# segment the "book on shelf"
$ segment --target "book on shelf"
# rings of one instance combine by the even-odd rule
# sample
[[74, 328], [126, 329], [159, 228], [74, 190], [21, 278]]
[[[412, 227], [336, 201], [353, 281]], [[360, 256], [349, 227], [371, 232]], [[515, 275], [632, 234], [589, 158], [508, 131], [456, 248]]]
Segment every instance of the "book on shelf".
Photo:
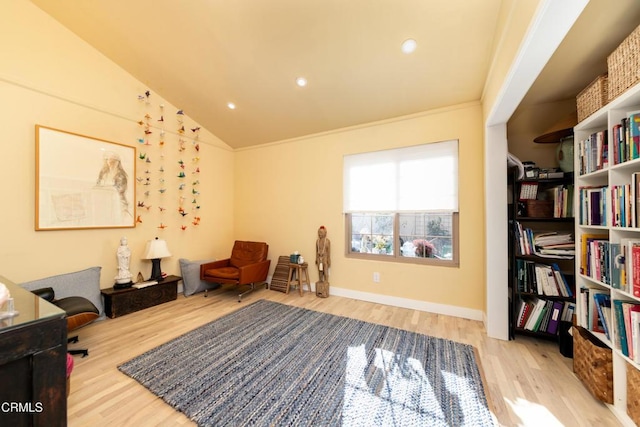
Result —
[[635, 159], [640, 157], [640, 112], [630, 112], [626, 114], [628, 118], [629, 140], [630, 150], [631, 152], [630, 159]]
[[631, 311], [631, 317], [630, 321], [632, 330], [631, 334], [633, 346], [633, 359], [635, 363], [640, 363], [640, 306], [636, 306]]
[[593, 295], [594, 303], [596, 307], [598, 313], [599, 319], [607, 339], [611, 340], [610, 327], [610, 320], [611, 302], [610, 295], [606, 292], [599, 293], [594, 293]]
[[579, 217], [579, 223], [582, 225], [607, 225], [607, 199], [609, 191], [608, 186], [600, 185], [602, 186], [583, 186], [578, 189], [579, 202], [580, 206]]
[[620, 288], [618, 288], [635, 296], [640, 297], [640, 239], [623, 238], [620, 239], [621, 253], [624, 258], [621, 262], [624, 262], [624, 270], [623, 279], [621, 279]]
[[561, 320], [565, 322], [572, 322], [573, 316], [575, 312], [576, 308], [576, 304], [572, 302], [564, 302], [563, 311], [562, 310]]
[[[640, 303], [635, 301], [631, 301], [614, 299], [612, 302], [613, 312], [612, 314], [614, 323], [614, 339], [613, 341], [615, 348], [619, 349], [624, 355], [635, 361], [640, 359], [640, 343], [637, 339], [638, 333], [638, 326], [633, 323], [640, 321]], [[636, 339], [634, 339], [634, 327], [636, 330]]]
[[517, 259], [515, 267], [516, 269], [516, 286], [519, 292], [524, 293], [530, 293], [542, 296], [555, 296], [569, 298], [573, 297], [573, 292], [565, 276], [562, 272], [557, 264], [548, 265], [528, 260]]
[[561, 320], [561, 316], [563, 309], [564, 304], [560, 301], [554, 301], [552, 308], [552, 314], [551, 314], [547, 329], [547, 332], [553, 334], [557, 334], [558, 330], [559, 321]]
[[620, 243], [614, 243], [610, 242], [609, 246], [610, 254], [609, 260], [610, 264], [610, 275], [611, 273], [610, 283], [611, 287], [615, 289], [623, 289], [623, 285], [626, 281], [625, 268], [625, 256], [621, 251], [621, 247]]
[[553, 218], [570, 218], [574, 216], [573, 209], [573, 204], [574, 184], [563, 184], [554, 186], [545, 190], [545, 199], [548, 200], [553, 201]]
[[622, 352], [626, 356], [628, 356], [628, 346], [626, 336], [626, 330], [624, 321], [623, 306], [622, 308], [623, 300], [612, 300], [614, 315], [614, 346]]
[[581, 256], [580, 273], [584, 275], [589, 276], [588, 271], [589, 271], [588, 256], [589, 256], [588, 251], [590, 243], [595, 240], [608, 240], [608, 234], [585, 233], [580, 236], [581, 244]]
[[533, 297], [533, 298], [520, 300], [518, 311], [518, 319], [515, 327], [533, 332], [557, 335], [559, 331], [559, 321], [570, 321], [575, 311], [575, 304], [569, 301], [549, 300]]
[[519, 255], [536, 255], [545, 258], [572, 259], [575, 254], [575, 243], [572, 233], [549, 232], [543, 231], [534, 232], [532, 229], [523, 227], [519, 221], [515, 221], [514, 231], [518, 249]]
[[608, 150], [607, 129], [593, 133], [584, 139], [583, 139], [578, 142], [578, 156], [579, 170], [581, 175], [587, 174], [608, 167]]

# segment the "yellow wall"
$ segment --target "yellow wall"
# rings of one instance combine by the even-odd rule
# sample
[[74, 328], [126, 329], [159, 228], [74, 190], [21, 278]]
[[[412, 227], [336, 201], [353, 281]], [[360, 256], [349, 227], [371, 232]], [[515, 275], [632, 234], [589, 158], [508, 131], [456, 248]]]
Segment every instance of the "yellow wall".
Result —
[[[7, 0], [2, 3], [0, 20], [3, 36], [0, 40], [0, 127], [0, 148], [4, 165], [0, 172], [0, 192], [3, 201], [0, 228], [0, 273], [15, 283], [102, 265], [101, 287], [110, 287], [117, 272], [116, 252], [121, 236], [127, 236], [132, 253], [131, 272], [136, 276], [139, 270], [147, 278], [151, 269], [150, 262], [140, 260], [146, 241], [157, 236], [165, 238], [174, 257], [162, 261], [163, 270], [169, 274], [179, 274], [178, 258], [197, 259], [222, 256], [228, 253], [233, 237], [233, 151], [207, 130], [200, 130], [200, 208], [201, 224], [182, 231], [183, 219], [177, 212], [179, 195], [178, 160], [183, 157], [187, 163], [195, 156], [191, 138], [184, 152], [178, 152], [177, 109], [152, 91], [149, 105], [137, 99], [147, 88], [26, 0]], [[133, 146], [148, 154], [153, 161], [149, 168], [155, 171], [164, 164], [167, 192], [161, 197], [155, 184], [146, 204], [153, 208], [138, 210], [144, 221], [135, 228], [61, 231], [34, 231], [35, 199], [35, 124], [39, 124]], [[145, 133], [138, 123], [148, 111], [154, 118], [154, 125], [159, 126], [160, 104], [165, 104], [165, 148], [140, 146], [137, 140]], [[185, 129], [197, 125], [187, 116], [184, 120]], [[139, 176], [150, 165], [138, 163]], [[159, 129], [154, 129], [153, 142], [159, 141]], [[157, 207], [163, 205], [168, 209], [161, 213]], [[161, 222], [169, 226], [163, 230], [158, 228]]]
[[[150, 262], [140, 260], [146, 240], [159, 236], [166, 239], [174, 256], [163, 262], [163, 271], [179, 275], [178, 258], [196, 259], [227, 256], [234, 238], [269, 241], [272, 273], [278, 256], [298, 250], [312, 262], [317, 228], [326, 225], [333, 247], [331, 285], [349, 292], [375, 294], [382, 299], [425, 302], [432, 306], [457, 307], [473, 312], [483, 310], [485, 297], [484, 266], [483, 116], [490, 108], [514, 54], [511, 43], [496, 45], [499, 51], [505, 50], [494, 69], [482, 103], [465, 104], [417, 115], [234, 152], [214, 135], [215, 129], [200, 131], [201, 226], [180, 230], [181, 220], [176, 211], [179, 180], [172, 175], [166, 182], [171, 191], [163, 200], [157, 194], [147, 203], [156, 206], [165, 204], [171, 209], [161, 214], [153, 209], [143, 215], [143, 223], [132, 229], [53, 231], [34, 231], [35, 144], [34, 125], [39, 124], [138, 147], [142, 129], [136, 122], [148, 111], [157, 116], [160, 102], [164, 104], [167, 118], [177, 109], [152, 91], [151, 106], [137, 100], [138, 95], [149, 89], [26, 0], [3, 1], [0, 23], [6, 36], [0, 39], [0, 128], [4, 130], [0, 145], [6, 166], [0, 173], [0, 189], [5, 205], [0, 223], [0, 274], [20, 282], [98, 265], [103, 267], [101, 287], [111, 287], [117, 268], [115, 253], [121, 236], [126, 236], [133, 252], [131, 272], [150, 273]], [[348, 259], [344, 255], [344, 228], [342, 212], [342, 156], [348, 154], [420, 144], [451, 139], [460, 139], [460, 267], [450, 268]], [[177, 152], [176, 121], [166, 123], [165, 168], [191, 154]], [[153, 158], [160, 158], [160, 147], [145, 148]], [[380, 272], [380, 284], [373, 283], [372, 272]], [[184, 126], [188, 129], [196, 125], [187, 115]], [[312, 281], [318, 280], [315, 268], [311, 268]], [[160, 221], [170, 226], [163, 230], [157, 228]], [[537, 1], [526, 1], [530, 11]]]
[[[241, 150], [236, 153], [235, 179], [236, 203], [235, 233], [239, 238], [262, 239], [270, 244], [271, 259], [297, 251], [313, 263], [317, 228], [325, 224], [332, 244], [331, 286], [349, 290], [479, 310], [483, 307], [484, 283], [483, 276], [483, 225], [482, 110], [480, 104], [474, 103], [433, 111], [423, 114], [265, 146]], [[345, 240], [342, 207], [342, 160], [344, 155], [413, 145], [459, 138], [460, 246], [460, 268], [452, 268], [350, 259], [344, 256]], [[380, 272], [381, 283], [373, 283], [372, 272]], [[314, 266], [311, 270], [311, 282], [318, 280], [318, 274]]]

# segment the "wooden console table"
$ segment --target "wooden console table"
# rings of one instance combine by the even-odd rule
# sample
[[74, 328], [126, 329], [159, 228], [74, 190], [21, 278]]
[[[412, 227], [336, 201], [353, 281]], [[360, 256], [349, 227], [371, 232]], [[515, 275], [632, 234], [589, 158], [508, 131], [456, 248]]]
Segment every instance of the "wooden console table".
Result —
[[178, 276], [170, 275], [156, 285], [152, 285], [144, 288], [130, 288], [118, 289], [110, 288], [101, 290], [105, 304], [105, 312], [108, 317], [113, 318], [131, 313], [177, 299], [177, 284], [182, 278]]

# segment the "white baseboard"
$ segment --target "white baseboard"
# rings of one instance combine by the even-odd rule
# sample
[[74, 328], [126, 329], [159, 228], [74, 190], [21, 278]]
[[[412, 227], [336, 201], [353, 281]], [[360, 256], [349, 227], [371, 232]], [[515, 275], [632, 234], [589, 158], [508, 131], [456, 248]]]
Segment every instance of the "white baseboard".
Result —
[[483, 321], [484, 315], [482, 311], [460, 307], [410, 299], [352, 290], [331, 286], [330, 289], [330, 295], [340, 296], [364, 301], [405, 308], [423, 311], [431, 313], [446, 315], [473, 320]]
[[[467, 319], [481, 321], [485, 321], [485, 316], [483, 311], [454, 306], [409, 299], [407, 298], [395, 297], [373, 293], [351, 290], [338, 287], [330, 286], [330, 295], [334, 295], [359, 300], [393, 306], [423, 311], [431, 313], [447, 315]], [[315, 283], [312, 283], [312, 291], [315, 292]], [[266, 281], [271, 282], [271, 275]]]

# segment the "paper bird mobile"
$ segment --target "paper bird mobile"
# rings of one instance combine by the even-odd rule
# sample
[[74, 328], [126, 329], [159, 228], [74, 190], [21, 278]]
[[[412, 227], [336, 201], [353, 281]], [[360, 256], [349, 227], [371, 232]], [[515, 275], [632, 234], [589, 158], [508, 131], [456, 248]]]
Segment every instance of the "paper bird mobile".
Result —
[[160, 178], [159, 182], [162, 183], [166, 182], [165, 181], [165, 179], [164, 178]]
[[160, 104], [159, 106], [160, 110], [163, 110], [164, 108], [164, 104]]
[[136, 122], [141, 126], [145, 124], [142, 120], [140, 121]]
[[197, 204], [197, 200], [195, 199], [193, 199], [192, 203], [195, 204]]
[[158, 207], [161, 213], [162, 212], [166, 210], [166, 208], [162, 207]]
[[192, 128], [191, 131], [195, 133], [199, 131], [200, 129], [200, 127], [194, 127], [196, 128]]
[[194, 148], [195, 148], [196, 151], [199, 151], [200, 147], [199, 144], [195, 144]]
[[195, 185], [193, 186], [200, 184], [199, 180], [197, 180], [193, 182], [192, 185]]
[[198, 166], [192, 173], [196, 174], [194, 173], [200, 173], [200, 170]]
[[164, 169], [162, 165], [159, 170], [159, 172], [164, 172]]
[[181, 226], [181, 230], [183, 230], [183, 231], [187, 229], [187, 226], [183, 225]]
[[141, 95], [138, 95], [138, 100], [140, 101], [145, 100], [145, 96]]
[[142, 220], [140, 215], [138, 215], [136, 219], [136, 223], [142, 223]]
[[147, 210], [148, 212], [150, 210], [152, 206], [150, 205], [146, 206], [144, 206]]
[[179, 115], [184, 115], [184, 114], [183, 110], [179, 109], [181, 110], [178, 110], [176, 114]]
[[163, 229], [167, 227], [167, 225], [165, 225], [161, 222], [159, 226], [158, 227], [159, 229]]
[[150, 174], [151, 173], [149, 169], [147, 169], [147, 171], [146, 169], [144, 173], [146, 174]]
[[146, 135], [148, 135], [154, 133], [150, 130], [147, 129], [144, 131]]
[[145, 114], [144, 118], [148, 120], [152, 118], [148, 113], [146, 114]]
[[200, 205], [196, 205], [195, 208], [196, 209], [200, 209]]
[[197, 195], [201, 194], [194, 188], [193, 190], [192, 188], [192, 194]]
[[150, 91], [147, 90], [145, 93], [145, 95], [148, 99], [150, 96]]
[[180, 184], [178, 188], [180, 189], [178, 190], [183, 190], [185, 186], [185, 184], [183, 183], [181, 184]]
[[163, 122], [164, 120], [163, 116], [161, 115], [160, 119], [158, 119], [159, 122]]
[[146, 153], [140, 153], [139, 155], [139, 159], [144, 160], [146, 156]]
[[178, 159], [178, 163], [181, 167], [184, 166], [184, 162], [181, 158], [179, 161]]
[[200, 221], [200, 217], [194, 217], [194, 222], [193, 220], [192, 224], [197, 226], [198, 224], [199, 226]]
[[177, 177], [180, 178], [185, 178], [185, 176], [186, 176], [184, 172], [181, 171], [178, 175]]
[[144, 201], [139, 201], [137, 204], [138, 207], [145, 207], [145, 205]]
[[143, 138], [139, 138], [138, 141], [141, 145], [142, 144], [145, 142], [145, 139]]
[[148, 197], [150, 195], [150, 191], [146, 191], [145, 190], [144, 195]]
[[147, 163], [151, 163], [150, 157], [147, 157], [145, 161]]
[[195, 163], [196, 163], [201, 159], [198, 157], [194, 157], [193, 159], [192, 157], [192, 162]]
[[158, 191], [162, 194], [166, 192], [166, 189], [162, 188], [164, 189], [159, 189]]
[[137, 177], [136, 180], [139, 182], [141, 182], [145, 179], [141, 177]]
[[181, 215], [184, 217], [184, 216], [188, 215], [188, 213], [184, 211], [184, 209], [183, 208], [179, 208], [178, 211], [180, 214]]

